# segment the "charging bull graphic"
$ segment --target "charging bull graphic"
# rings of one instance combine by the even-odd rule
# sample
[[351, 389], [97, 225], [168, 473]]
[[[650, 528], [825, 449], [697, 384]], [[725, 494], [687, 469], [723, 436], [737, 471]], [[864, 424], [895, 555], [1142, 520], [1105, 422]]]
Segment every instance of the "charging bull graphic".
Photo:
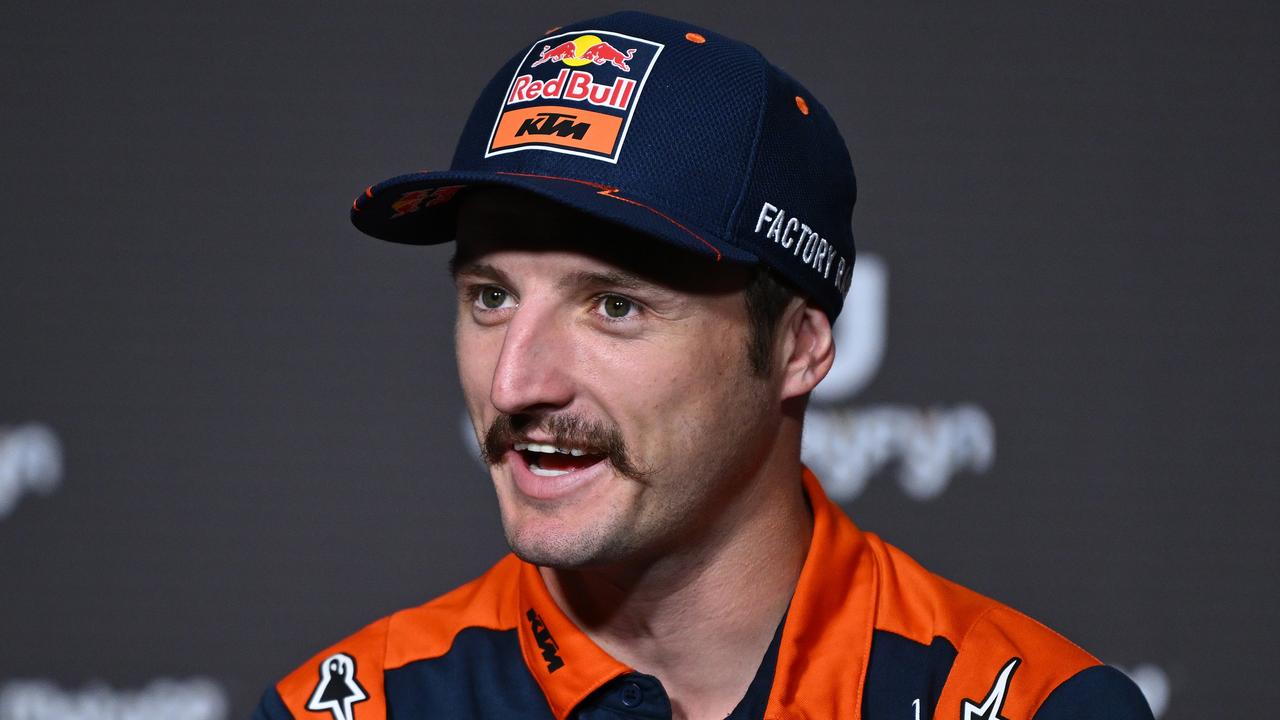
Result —
[[577, 57], [576, 51], [576, 46], [573, 41], [566, 41], [553, 48], [549, 45], [545, 45], [540, 55], [540, 59], [532, 63], [531, 67], [535, 67], [547, 62], [559, 62], [568, 59], [572, 59]]
[[634, 57], [635, 48], [630, 49], [624, 54], [607, 42], [600, 42], [587, 49], [581, 57], [598, 65], [608, 62], [615, 67], [625, 72], [629, 72], [630, 68], [626, 63]]
[[[624, 72], [629, 72], [630, 68], [627, 63], [634, 58], [637, 48], [630, 48], [624, 53], [610, 43], [602, 41], [591, 43], [596, 37], [588, 35], [572, 40], [563, 42], [556, 46], [544, 45], [537, 60], [529, 66], [536, 67], [548, 62], [560, 62], [570, 65], [583, 65], [590, 63], [598, 66], [607, 63]], [[585, 44], [585, 50], [579, 51]]]

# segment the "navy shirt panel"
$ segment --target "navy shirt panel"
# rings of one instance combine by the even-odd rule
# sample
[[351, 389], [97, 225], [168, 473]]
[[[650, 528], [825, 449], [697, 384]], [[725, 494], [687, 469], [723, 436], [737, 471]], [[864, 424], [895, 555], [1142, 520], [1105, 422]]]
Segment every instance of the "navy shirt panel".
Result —
[[570, 716], [574, 720], [669, 720], [672, 716], [672, 707], [664, 688], [654, 676], [638, 673], [628, 673], [606, 684], [581, 703]]
[[888, 631], [876, 630], [873, 635], [870, 659], [863, 694], [863, 720], [898, 720], [917, 718], [924, 720], [932, 718], [938, 701], [957, 654], [956, 648], [945, 638], [935, 637], [930, 644], [926, 645]]
[[1140, 690], [1132, 680], [1116, 669], [1108, 666], [1094, 666], [1081, 671], [1064, 682], [1051, 693], [1034, 716], [1034, 720], [1076, 720], [1082, 718], [1093, 720], [1153, 720], [1152, 712]]
[[440, 657], [417, 661], [385, 672], [385, 686], [388, 720], [405, 720], [430, 717], [467, 718], [524, 718], [553, 720], [553, 715], [542, 691], [524, 663], [516, 629], [501, 631], [482, 628], [467, 628], [458, 633], [448, 653]]
[[[631, 672], [607, 684], [582, 703], [572, 716], [573, 720], [668, 720], [673, 716], [670, 700], [659, 680], [652, 676]], [[759, 720], [764, 717], [774, 678], [782, 632], [786, 617], [780, 622], [744, 697], [725, 720]]]
[[271, 687], [264, 692], [257, 707], [250, 720], [293, 720], [293, 716], [287, 708], [275, 688]]

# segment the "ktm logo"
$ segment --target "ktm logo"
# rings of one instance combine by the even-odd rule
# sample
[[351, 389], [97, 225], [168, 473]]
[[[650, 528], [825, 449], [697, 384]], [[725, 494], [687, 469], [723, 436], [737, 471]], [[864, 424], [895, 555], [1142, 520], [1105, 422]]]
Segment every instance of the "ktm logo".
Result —
[[533, 635], [539, 646], [543, 660], [547, 663], [547, 669], [550, 674], [565, 665], [564, 661], [558, 654], [558, 646], [552, 637], [544, 622], [535, 610], [531, 608], [527, 612], [527, 617], [530, 622]]
[[549, 112], [541, 112], [533, 117], [525, 119], [514, 134], [518, 137], [525, 135], [554, 135], [560, 137], [572, 137], [576, 139], [582, 139], [590, 128], [590, 123], [584, 122], [574, 122], [578, 116]]

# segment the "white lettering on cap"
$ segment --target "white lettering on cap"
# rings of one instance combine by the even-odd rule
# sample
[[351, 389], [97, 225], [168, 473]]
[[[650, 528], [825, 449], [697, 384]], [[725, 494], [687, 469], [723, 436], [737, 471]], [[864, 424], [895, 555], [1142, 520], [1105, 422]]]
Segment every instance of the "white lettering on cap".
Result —
[[[796, 216], [789, 216], [785, 210], [769, 202], [764, 202], [760, 210], [754, 231], [784, 248], [790, 250], [793, 257], [823, 278], [832, 282], [842, 297], [847, 295], [854, 264], [838, 253], [834, 245]], [[833, 264], [836, 269], [833, 277], [832, 272]]]

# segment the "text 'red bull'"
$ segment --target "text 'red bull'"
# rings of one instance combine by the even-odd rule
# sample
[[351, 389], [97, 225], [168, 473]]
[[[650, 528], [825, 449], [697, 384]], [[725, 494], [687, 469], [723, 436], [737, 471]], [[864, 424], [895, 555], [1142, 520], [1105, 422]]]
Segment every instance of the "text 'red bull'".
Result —
[[587, 102], [593, 105], [612, 108], [626, 111], [637, 81], [622, 77], [617, 77], [612, 85], [596, 84], [590, 72], [563, 69], [556, 77], [545, 81], [535, 80], [531, 74], [522, 75], [516, 78], [506, 102], [510, 104], [529, 101], [561, 99]]

